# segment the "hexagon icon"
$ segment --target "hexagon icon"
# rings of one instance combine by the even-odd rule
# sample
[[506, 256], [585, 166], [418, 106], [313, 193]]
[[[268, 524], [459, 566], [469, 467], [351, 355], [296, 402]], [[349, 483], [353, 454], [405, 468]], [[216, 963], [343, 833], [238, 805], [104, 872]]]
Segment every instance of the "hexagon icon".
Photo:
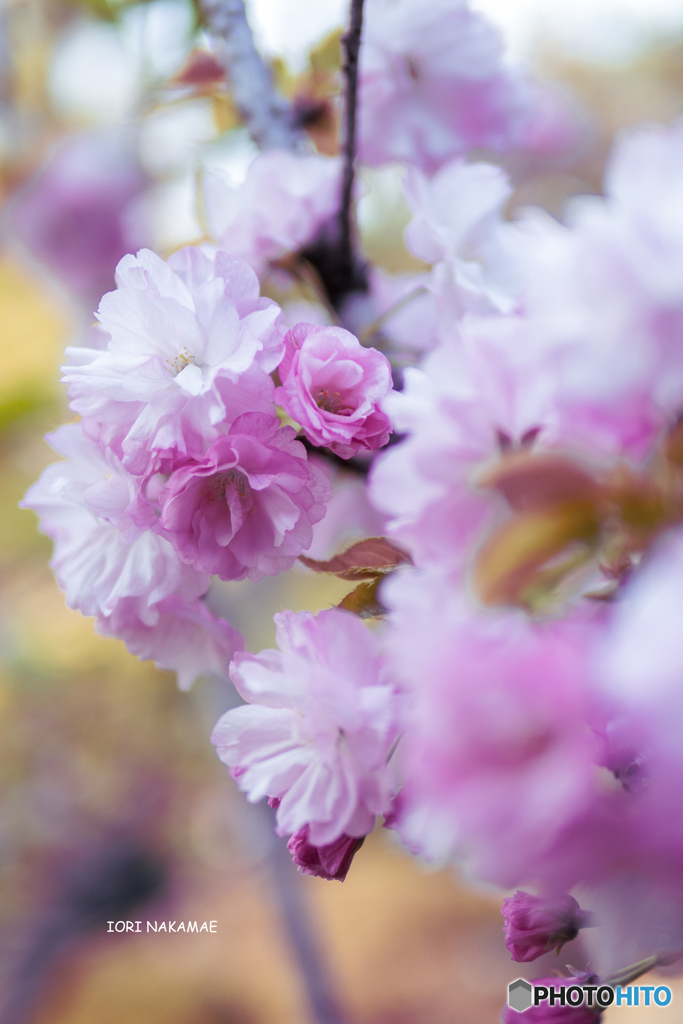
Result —
[[526, 980], [519, 978], [508, 985], [508, 1005], [517, 1011], [521, 1012], [527, 1010], [532, 1004], [532, 986]]

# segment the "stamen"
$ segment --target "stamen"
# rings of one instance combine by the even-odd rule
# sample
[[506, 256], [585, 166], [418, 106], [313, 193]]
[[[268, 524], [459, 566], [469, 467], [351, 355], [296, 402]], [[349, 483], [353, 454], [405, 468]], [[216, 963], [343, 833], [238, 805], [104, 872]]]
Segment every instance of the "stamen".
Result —
[[166, 360], [166, 364], [173, 374], [175, 377], [187, 366], [191, 364], [197, 365], [194, 355], [186, 348], [183, 348], [173, 360]]
[[250, 494], [250, 490], [247, 478], [240, 470], [231, 470], [226, 473], [213, 476], [206, 481], [206, 485], [200, 495], [211, 502], [220, 501], [226, 501], [226, 491], [229, 486], [233, 485], [241, 498], [247, 498]]
[[330, 394], [329, 389], [320, 389], [315, 399], [318, 408], [324, 409], [329, 412], [338, 415], [347, 416], [351, 414], [353, 410], [349, 407], [344, 405], [339, 391], [334, 391]]

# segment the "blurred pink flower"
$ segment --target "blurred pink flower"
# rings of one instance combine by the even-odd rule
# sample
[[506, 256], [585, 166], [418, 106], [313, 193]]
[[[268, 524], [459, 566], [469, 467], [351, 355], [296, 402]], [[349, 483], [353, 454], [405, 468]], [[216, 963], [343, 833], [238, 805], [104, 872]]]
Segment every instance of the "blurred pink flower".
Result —
[[391, 609], [391, 631], [385, 639], [395, 674], [409, 692], [405, 734], [400, 748], [405, 779], [397, 829], [411, 849], [431, 859], [465, 858], [478, 876], [507, 887], [527, 881], [564, 828], [593, 803], [602, 743], [590, 729], [603, 723], [590, 689], [590, 658], [595, 640], [595, 626], [589, 620], [531, 623], [522, 612], [487, 613], [468, 608], [465, 600], [441, 577], [405, 569], [384, 586], [382, 599]]
[[138, 617], [134, 603], [129, 599], [120, 600], [111, 615], [97, 618], [97, 628], [100, 633], [121, 638], [131, 653], [143, 660], [154, 660], [158, 668], [176, 671], [180, 689], [187, 690], [199, 674], [214, 673], [227, 677], [230, 663], [236, 652], [244, 648], [243, 638], [226, 620], [216, 618], [211, 614], [202, 600], [185, 601], [177, 594], [172, 594], [153, 607], [153, 622], [144, 622]]
[[405, 386], [401, 393], [392, 392], [383, 404], [397, 431], [408, 433], [408, 437], [374, 462], [371, 476], [369, 496], [377, 508], [388, 516], [388, 533], [410, 551], [416, 564], [438, 564], [442, 569], [459, 571], [470, 557], [472, 545], [494, 513], [495, 505], [490, 496], [473, 486], [476, 469], [499, 453], [498, 431], [517, 442], [530, 431], [540, 428], [539, 443], [555, 441], [558, 433], [553, 398], [556, 381], [552, 366], [540, 361], [527, 342], [527, 327], [522, 317], [465, 317], [455, 335], [428, 355], [421, 369], [409, 368], [404, 373]]
[[278, 798], [277, 823], [281, 834], [293, 834], [309, 826], [308, 842], [317, 847], [326, 847], [345, 837], [362, 837], [372, 829], [375, 815], [387, 810], [395, 791], [394, 769], [387, 762], [397, 735], [397, 699], [380, 653], [378, 640], [356, 616], [333, 608], [319, 613], [285, 611], [275, 616], [279, 650], [266, 650], [257, 655], [238, 653], [231, 667], [231, 678], [248, 705], [228, 711], [217, 723], [212, 738], [221, 760], [227, 764], [251, 803], [267, 797]]
[[364, 348], [353, 334], [339, 327], [298, 324], [288, 332], [285, 338], [285, 354], [278, 368], [282, 386], [275, 391], [276, 400], [294, 420], [302, 426], [308, 439], [315, 445], [328, 447], [342, 458], [349, 458], [361, 450], [374, 450], [387, 444], [391, 430], [390, 420], [378, 407], [392, 389], [391, 367], [385, 356], [374, 348]]
[[579, 930], [587, 923], [587, 916], [572, 896], [552, 897], [537, 896], [518, 890], [514, 895], [503, 900], [502, 911], [505, 922], [505, 944], [515, 962], [530, 962], [552, 949], [559, 948], [576, 937]]
[[563, 383], [562, 406], [597, 410], [603, 436], [602, 448], [607, 454], [642, 456], [668, 420], [683, 410], [683, 219], [680, 213], [680, 198], [683, 193], [683, 122], [667, 127], [651, 125], [625, 133], [614, 148], [605, 176], [605, 197], [586, 196], [574, 198], [568, 210], [568, 227], [561, 226], [540, 212], [527, 228], [533, 235], [524, 251], [526, 286], [525, 305], [536, 342], [555, 349]]
[[439, 322], [446, 322], [446, 328], [465, 312], [494, 313], [510, 313], [517, 307], [524, 280], [521, 258], [525, 237], [518, 225], [503, 220], [503, 208], [513, 191], [507, 175], [501, 168], [488, 164], [467, 164], [460, 160], [455, 160], [442, 167], [430, 180], [415, 168], [409, 168], [403, 186], [414, 217], [405, 230], [406, 244], [412, 253], [433, 266], [429, 287], [436, 297]]
[[178, 463], [160, 494], [161, 510], [160, 526], [185, 562], [225, 580], [256, 579], [291, 568], [298, 555], [311, 544], [312, 525], [322, 519], [331, 488], [324, 474], [306, 458], [305, 448], [295, 440], [295, 431], [290, 427], [280, 427], [277, 417], [248, 412], [237, 418], [227, 434], [220, 435], [202, 458]]
[[501, 37], [496, 28], [460, 0], [372, 0], [367, 5], [361, 58], [359, 118], [361, 160], [371, 165], [398, 161], [412, 164], [431, 174], [450, 159], [481, 147], [503, 153], [521, 144], [533, 111], [536, 91], [521, 75], [503, 66]]
[[417, 274], [413, 273], [390, 274], [377, 265], [370, 269], [370, 290], [375, 306], [375, 318], [388, 314], [381, 324], [380, 333], [392, 343], [393, 348], [409, 361], [434, 348], [438, 342], [436, 330], [437, 320], [435, 297], [430, 289], [431, 275], [424, 273]]
[[164, 261], [148, 250], [126, 257], [117, 268], [118, 289], [103, 296], [97, 318], [112, 337], [105, 351], [82, 348], [66, 349], [69, 359], [64, 378], [70, 385], [71, 408], [105, 427], [109, 444], [120, 444], [124, 463], [135, 473], [146, 473], [158, 453], [202, 454], [217, 435], [217, 424], [231, 421], [246, 408], [260, 409], [273, 398], [268, 374], [281, 359], [284, 330], [278, 305], [260, 296], [257, 278], [247, 264], [219, 252], [212, 259], [197, 249], [185, 248]]
[[340, 550], [344, 550], [363, 538], [384, 535], [384, 519], [371, 504], [368, 499], [366, 481], [354, 473], [333, 465], [330, 461], [310, 453], [309, 458], [325, 473], [332, 487], [332, 496], [327, 505], [325, 517], [313, 528], [313, 540], [306, 552], [307, 556], [320, 560], [327, 560]]
[[244, 182], [239, 187], [232, 187], [216, 173], [206, 174], [204, 181], [204, 199], [206, 219], [210, 231], [222, 250], [247, 262], [260, 277], [267, 275], [269, 263], [303, 247], [314, 240], [327, 221], [333, 218], [340, 204], [340, 160], [315, 154], [297, 155], [287, 151], [272, 149], [259, 155], [250, 165]]
[[140, 164], [132, 135], [123, 129], [108, 129], [73, 136], [65, 140], [53, 153], [46, 164], [19, 197], [9, 217], [10, 230], [61, 282], [69, 291], [92, 310], [102, 294], [113, 287], [115, 267], [123, 256], [148, 242], [149, 231], [136, 200], [148, 182]]

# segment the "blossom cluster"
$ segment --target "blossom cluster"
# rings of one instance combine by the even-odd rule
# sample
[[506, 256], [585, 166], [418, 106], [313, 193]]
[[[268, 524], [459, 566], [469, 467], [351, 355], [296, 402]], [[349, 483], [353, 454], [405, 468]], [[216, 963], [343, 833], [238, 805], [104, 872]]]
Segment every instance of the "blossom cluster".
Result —
[[[118, 263], [115, 291], [104, 294], [89, 347], [70, 348], [64, 377], [78, 422], [58, 429], [49, 440], [66, 461], [49, 467], [25, 498], [55, 543], [53, 566], [70, 606], [95, 617], [99, 631], [123, 638], [132, 652], [178, 672], [182, 687], [203, 671], [229, 675], [244, 703], [223, 715], [212, 734], [218, 754], [249, 801], [267, 800], [301, 871], [342, 880], [379, 815], [416, 856], [441, 863], [462, 862], [478, 877], [518, 893], [504, 901], [505, 939], [513, 960], [528, 962], [585, 932], [593, 967], [604, 977], [633, 978], [629, 966], [674, 960], [683, 950], [683, 668], [683, 216], [683, 124], [648, 126], [619, 139], [607, 169], [604, 196], [576, 200], [564, 224], [537, 210], [510, 222], [504, 211], [515, 186], [503, 169], [480, 156], [529, 148], [542, 106], [538, 87], [503, 61], [498, 33], [463, 0], [368, 0], [359, 78], [360, 162], [405, 164], [406, 246], [427, 265], [423, 273], [397, 278], [365, 264], [344, 293], [327, 286], [342, 186], [341, 158], [271, 149], [255, 158], [239, 188], [209, 176], [202, 191], [214, 242], [179, 251], [165, 261], [147, 249]], [[249, 653], [232, 625], [212, 615], [204, 599], [211, 580], [254, 580], [288, 570], [302, 554], [306, 565], [355, 584], [338, 609], [276, 615], [278, 649]], [[344, 463], [369, 483], [353, 501], [370, 502], [386, 533], [323, 562], [304, 555], [332, 497], [322, 462]], [[323, 297], [312, 320], [287, 326], [281, 307], [261, 294], [260, 281], [277, 274], [286, 287], [305, 274]], [[567, 1006], [535, 1019], [578, 1022], [589, 1017]], [[393, 390], [391, 366], [383, 347], [404, 367], [401, 390]]]
[[288, 569], [311, 543], [313, 526], [322, 519], [331, 492], [328, 477], [307, 453], [294, 427], [280, 425], [272, 372], [284, 362], [281, 407], [297, 416], [312, 446], [330, 444], [344, 459], [386, 443], [388, 418], [377, 406], [392, 388], [390, 367], [382, 353], [364, 348], [347, 330], [302, 324], [287, 333], [279, 306], [261, 295], [256, 274], [246, 263], [219, 250], [212, 254], [188, 247], [164, 261], [147, 249], [121, 259], [117, 271], [117, 289], [103, 296], [98, 312], [98, 348], [71, 348], [65, 369], [72, 409], [81, 415], [80, 422], [61, 427], [47, 439], [67, 461], [50, 466], [26, 495], [25, 504], [40, 513], [42, 529], [56, 542], [53, 566], [70, 606], [95, 617], [100, 632], [122, 638], [132, 652], [178, 672], [181, 685], [187, 687], [199, 673], [226, 672], [234, 654], [243, 648], [242, 636], [226, 621], [213, 616], [204, 601], [212, 575], [222, 580], [258, 579]]

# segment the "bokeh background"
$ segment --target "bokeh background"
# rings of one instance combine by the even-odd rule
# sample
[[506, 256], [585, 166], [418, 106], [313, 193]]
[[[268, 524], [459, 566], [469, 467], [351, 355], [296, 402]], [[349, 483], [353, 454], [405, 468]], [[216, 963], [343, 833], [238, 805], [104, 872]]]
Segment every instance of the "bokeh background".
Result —
[[[178, 692], [174, 676], [131, 658], [122, 643], [96, 635], [92, 622], [68, 610], [49, 570], [50, 544], [17, 502], [53, 455], [42, 436], [70, 416], [58, 374], [64, 346], [86, 338], [100, 294], [110, 287], [117, 257], [144, 244], [164, 255], [205, 235], [196, 184], [203, 171], [220, 168], [239, 183], [255, 151], [235, 113], [226, 82], [195, 55], [205, 42], [190, 0], [80, 0], [0, 0], [0, 1024], [494, 1024], [508, 983], [520, 973], [503, 948], [499, 895], [447, 870], [428, 868], [411, 859], [387, 830], [378, 829], [361, 850], [344, 885], [297, 875], [272, 831], [267, 808], [246, 806], [207, 740], [216, 718], [235, 700], [228, 681], [206, 677], [189, 694]], [[527, 62], [571, 106], [578, 128], [576, 145], [555, 159], [509, 165], [517, 187], [510, 210], [537, 202], [559, 217], [570, 195], [600, 192], [604, 162], [616, 132], [645, 120], [669, 121], [683, 113], [683, 5], [675, 0], [480, 0], [479, 6], [508, 32], [513, 59]], [[283, 91], [321, 107], [315, 142], [330, 152], [339, 62], [339, 27], [346, 13], [344, 0], [250, 0], [251, 25]], [[244, 632], [252, 651], [273, 644], [272, 614], [283, 607], [318, 609], [337, 602], [349, 586], [297, 569], [259, 584], [224, 584], [211, 595], [212, 604]], [[365, 253], [393, 272], [415, 268], [400, 235], [408, 217], [396, 168], [364, 174], [359, 219]], [[335, 481], [345, 496], [315, 540], [318, 557], [377, 529], [353, 479]], [[673, 979], [674, 1001], [668, 1009], [609, 1009], [606, 1024], [676, 1022], [683, 986]], [[217, 921], [216, 934], [143, 934], [146, 920]], [[590, 953], [574, 943], [525, 972], [537, 977], [570, 963], [583, 968]], [[143, 935], [107, 934], [106, 920], [142, 920]]]

